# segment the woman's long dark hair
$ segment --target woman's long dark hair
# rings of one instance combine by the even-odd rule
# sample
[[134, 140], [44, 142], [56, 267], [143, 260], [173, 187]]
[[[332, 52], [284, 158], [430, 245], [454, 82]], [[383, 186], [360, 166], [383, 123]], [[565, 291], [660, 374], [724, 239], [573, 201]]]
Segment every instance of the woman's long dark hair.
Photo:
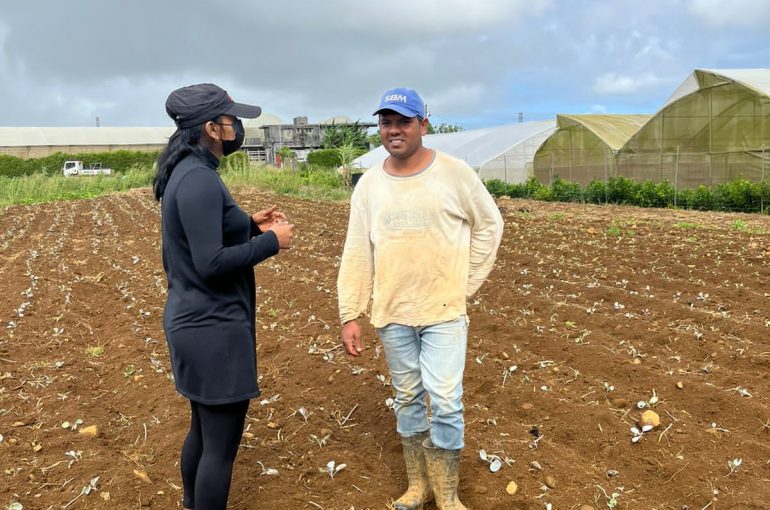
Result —
[[179, 162], [191, 153], [196, 153], [204, 151], [199, 145], [200, 136], [202, 131], [202, 126], [198, 125], [182, 129], [177, 129], [170, 138], [166, 147], [160, 155], [157, 162], [157, 171], [153, 181], [153, 189], [155, 200], [160, 201], [163, 196], [168, 182], [174, 169]]

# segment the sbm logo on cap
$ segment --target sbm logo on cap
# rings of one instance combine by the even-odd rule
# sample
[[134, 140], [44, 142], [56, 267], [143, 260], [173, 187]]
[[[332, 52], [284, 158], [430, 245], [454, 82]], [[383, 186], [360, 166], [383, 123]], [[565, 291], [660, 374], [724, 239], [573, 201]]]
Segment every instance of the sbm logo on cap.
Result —
[[386, 95], [382, 100], [386, 102], [395, 101], [407, 103], [407, 99], [406, 95], [397, 94], [393, 94], [391, 95]]

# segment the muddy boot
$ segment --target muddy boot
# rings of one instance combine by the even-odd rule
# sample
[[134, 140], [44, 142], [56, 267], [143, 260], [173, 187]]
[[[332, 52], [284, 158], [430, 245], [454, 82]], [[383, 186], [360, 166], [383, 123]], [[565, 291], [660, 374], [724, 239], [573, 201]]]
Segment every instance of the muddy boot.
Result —
[[461, 503], [457, 495], [461, 450], [448, 450], [435, 447], [429, 438], [423, 444], [430, 483], [433, 489], [438, 510], [467, 510], [465, 506]]
[[407, 490], [394, 504], [394, 510], [422, 510], [424, 503], [429, 500], [433, 493], [429, 483], [423, 446], [423, 442], [428, 438], [429, 434], [427, 431], [407, 438], [402, 437], [403, 451], [409, 485]]

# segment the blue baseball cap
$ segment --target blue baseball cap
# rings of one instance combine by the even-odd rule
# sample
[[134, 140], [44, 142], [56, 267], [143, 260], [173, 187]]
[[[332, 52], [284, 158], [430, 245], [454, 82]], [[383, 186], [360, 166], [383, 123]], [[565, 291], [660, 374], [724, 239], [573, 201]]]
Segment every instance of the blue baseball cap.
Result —
[[391, 89], [383, 93], [379, 106], [373, 115], [377, 115], [384, 110], [391, 110], [407, 117], [418, 117], [422, 119], [426, 117], [425, 105], [418, 93], [414, 90], [409, 88], [400, 87]]

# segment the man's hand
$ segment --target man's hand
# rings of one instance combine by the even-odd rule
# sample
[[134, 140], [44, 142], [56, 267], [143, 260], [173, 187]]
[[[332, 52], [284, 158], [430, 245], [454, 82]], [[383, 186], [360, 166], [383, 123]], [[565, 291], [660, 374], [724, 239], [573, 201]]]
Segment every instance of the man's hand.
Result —
[[276, 210], [278, 206], [274, 205], [269, 208], [253, 214], [252, 219], [263, 233], [267, 231], [275, 224], [287, 223], [286, 217], [284, 213]]
[[342, 328], [342, 341], [347, 353], [352, 356], [359, 356], [363, 349], [363, 344], [361, 336], [361, 330], [357, 320], [352, 320], [345, 323]]

